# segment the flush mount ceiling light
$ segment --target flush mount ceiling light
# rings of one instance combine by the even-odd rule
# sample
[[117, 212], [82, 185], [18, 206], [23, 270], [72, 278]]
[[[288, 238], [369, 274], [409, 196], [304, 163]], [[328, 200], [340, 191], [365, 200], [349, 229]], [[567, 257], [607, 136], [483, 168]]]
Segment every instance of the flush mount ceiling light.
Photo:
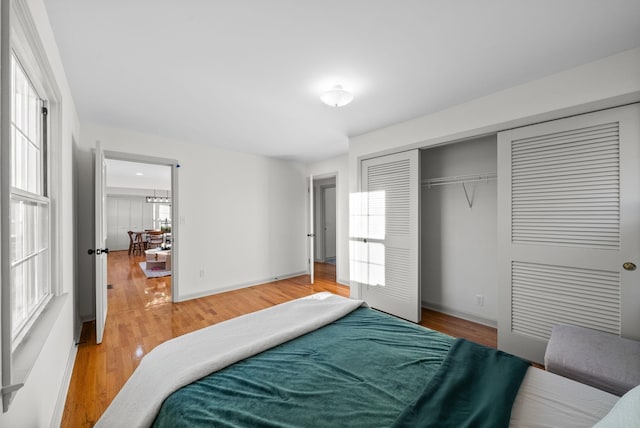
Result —
[[320, 98], [322, 102], [330, 106], [335, 107], [341, 107], [346, 105], [350, 103], [354, 98], [353, 94], [343, 89], [341, 85], [335, 85], [333, 88], [321, 94]]

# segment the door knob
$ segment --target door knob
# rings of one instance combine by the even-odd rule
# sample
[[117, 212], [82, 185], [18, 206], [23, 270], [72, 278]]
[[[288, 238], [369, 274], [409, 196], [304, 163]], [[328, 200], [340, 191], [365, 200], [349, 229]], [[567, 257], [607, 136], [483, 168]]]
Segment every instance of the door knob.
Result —
[[623, 268], [628, 271], [632, 271], [636, 270], [636, 264], [635, 264], [631, 262], [626, 262], [624, 263], [623, 264]]
[[107, 254], [109, 253], [109, 249], [108, 248], [102, 249], [99, 248], [95, 250], [91, 249], [88, 250], [88, 254], [91, 255], [95, 253], [97, 255], [99, 255], [103, 253]]

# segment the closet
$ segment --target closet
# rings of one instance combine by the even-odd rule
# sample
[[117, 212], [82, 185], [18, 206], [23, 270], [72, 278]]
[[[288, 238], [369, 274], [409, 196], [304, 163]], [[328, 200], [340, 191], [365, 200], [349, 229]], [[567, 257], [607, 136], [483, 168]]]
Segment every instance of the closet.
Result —
[[[350, 250], [352, 283], [358, 286], [362, 296], [371, 306], [411, 320], [419, 319], [419, 305], [498, 327], [498, 348], [540, 363], [553, 325], [561, 323], [587, 327], [640, 340], [640, 225], [640, 104], [636, 104], [540, 123], [454, 143], [365, 159], [361, 163], [361, 193], [351, 196]], [[412, 167], [417, 152], [419, 168]], [[417, 251], [412, 236], [418, 236]]]
[[461, 142], [421, 150], [421, 294], [422, 306], [486, 324], [495, 326], [497, 317], [497, 185], [496, 179], [497, 163], [497, 139], [496, 134]]

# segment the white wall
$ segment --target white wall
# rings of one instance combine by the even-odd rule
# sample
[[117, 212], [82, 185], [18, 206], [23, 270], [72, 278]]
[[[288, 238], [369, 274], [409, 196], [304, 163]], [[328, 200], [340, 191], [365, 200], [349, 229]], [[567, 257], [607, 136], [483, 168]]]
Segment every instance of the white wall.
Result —
[[61, 93], [61, 119], [60, 164], [59, 168], [61, 191], [58, 200], [54, 202], [60, 208], [60, 264], [59, 268], [61, 281], [60, 288], [63, 293], [68, 293], [64, 306], [51, 327], [50, 333], [23, 388], [18, 391], [7, 413], [0, 413], [0, 427], [47, 427], [53, 422], [58, 423], [64, 401], [69, 379], [66, 375], [69, 361], [75, 356], [74, 327], [74, 248], [72, 150], [72, 140], [79, 136], [79, 124], [73, 100], [55, 42], [54, 36], [49, 24], [43, 0], [26, 0], [45, 51], [56, 82]]
[[[305, 197], [306, 191], [304, 169], [302, 164], [213, 148], [96, 124], [83, 123], [80, 147], [82, 181], [91, 183], [93, 171], [91, 150], [95, 147], [95, 140], [101, 140], [104, 150], [175, 159], [179, 162], [179, 203], [180, 219], [173, 219], [174, 223], [180, 222], [179, 235], [179, 301], [272, 280], [276, 278], [303, 273], [306, 268], [305, 233]], [[80, 215], [85, 221], [78, 233], [86, 237], [86, 244], [89, 249], [92, 234], [93, 204], [92, 187], [85, 185], [80, 191]], [[85, 286], [79, 294], [83, 314], [93, 314], [93, 297], [92, 282], [88, 276], [80, 279]], [[86, 258], [81, 251], [80, 259]]]
[[[357, 192], [359, 184], [360, 162], [362, 158], [414, 148], [426, 147], [481, 135], [492, 134], [498, 131], [537, 122], [640, 100], [640, 47], [543, 78], [480, 98], [431, 114], [355, 137], [350, 140], [348, 168], [350, 191]], [[351, 297], [360, 298], [359, 287], [351, 287]]]
[[349, 159], [346, 154], [326, 160], [306, 165], [306, 176], [310, 175], [320, 178], [330, 176], [336, 176], [336, 274], [337, 282], [345, 285], [349, 285], [349, 246], [348, 224], [349, 214], [348, 210], [349, 204]]
[[[423, 305], [444, 312], [495, 325], [497, 317], [497, 195], [497, 181], [491, 181], [466, 184], [473, 205], [470, 209], [462, 184], [422, 187], [421, 238], [421, 276]], [[427, 149], [421, 153], [421, 173], [423, 178], [431, 178], [495, 172], [497, 167], [496, 135], [475, 140]], [[485, 296], [482, 307], [476, 304], [476, 295]]]

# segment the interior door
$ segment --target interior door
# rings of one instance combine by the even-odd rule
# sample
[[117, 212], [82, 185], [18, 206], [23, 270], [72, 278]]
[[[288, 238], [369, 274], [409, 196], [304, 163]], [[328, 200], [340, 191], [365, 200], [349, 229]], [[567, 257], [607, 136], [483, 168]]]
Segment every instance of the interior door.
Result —
[[419, 272], [418, 262], [420, 233], [419, 228], [420, 195], [419, 188], [419, 151], [415, 150], [364, 160], [361, 169], [361, 193], [357, 201], [352, 197], [351, 203], [350, 242], [352, 277], [358, 284], [362, 297], [370, 306], [414, 322], [419, 322], [421, 318]]
[[314, 264], [315, 256], [314, 252], [315, 248], [314, 218], [314, 187], [313, 176], [309, 176], [307, 182], [308, 180], [308, 186], [309, 203], [308, 207], [309, 211], [309, 223], [308, 229], [309, 231], [307, 235], [308, 241], [308, 250], [309, 256], [308, 263], [309, 267], [310, 283], [314, 285], [314, 270], [315, 266]]
[[324, 219], [324, 258], [336, 258], [336, 186], [323, 188], [323, 205], [324, 211], [323, 215]]
[[106, 205], [106, 165], [102, 148], [101, 143], [97, 140], [95, 152], [95, 252], [96, 259], [95, 268], [96, 321], [96, 341], [99, 345], [102, 342], [107, 314], [107, 258], [108, 250], [106, 246], [107, 234], [106, 215], [105, 211]]
[[541, 363], [552, 326], [559, 323], [582, 326], [640, 340], [640, 291], [638, 274], [633, 265], [640, 263], [640, 234], [639, 221], [640, 193], [640, 132], [639, 128], [640, 108], [636, 104], [506, 131], [498, 134], [498, 195], [499, 295], [498, 348]]

